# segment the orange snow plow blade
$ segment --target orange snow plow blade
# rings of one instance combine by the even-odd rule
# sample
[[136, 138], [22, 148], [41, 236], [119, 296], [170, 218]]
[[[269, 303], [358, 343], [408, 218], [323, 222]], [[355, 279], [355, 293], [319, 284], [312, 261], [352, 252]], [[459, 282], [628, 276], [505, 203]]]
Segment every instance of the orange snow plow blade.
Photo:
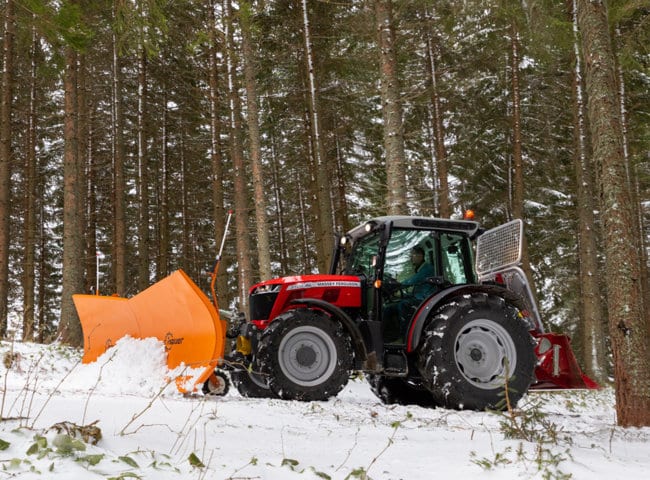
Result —
[[182, 364], [192, 369], [202, 369], [199, 374], [184, 374], [176, 379], [177, 388], [183, 393], [194, 391], [211, 375], [224, 353], [226, 325], [208, 298], [182, 270], [178, 270], [130, 299], [92, 295], [72, 295], [80, 319], [84, 337], [84, 350], [83, 363], [93, 362], [118, 340], [127, 335], [136, 338], [154, 337], [164, 342], [168, 366], [171, 370]]

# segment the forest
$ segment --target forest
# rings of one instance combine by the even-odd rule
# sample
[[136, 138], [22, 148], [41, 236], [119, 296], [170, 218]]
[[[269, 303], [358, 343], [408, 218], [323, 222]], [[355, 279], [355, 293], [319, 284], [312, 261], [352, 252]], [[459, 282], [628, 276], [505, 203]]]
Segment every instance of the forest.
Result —
[[[649, 371], [648, 320], [648, 241], [650, 237], [650, 9], [649, 0], [613, 0], [608, 2], [528, 0], [338, 0], [3, 0], [2, 5], [2, 60], [0, 133], [0, 334], [44, 343], [57, 338], [79, 346], [82, 337], [70, 295], [84, 291], [131, 296], [180, 267], [205, 288], [205, 272], [216, 257], [229, 210], [234, 212], [232, 230], [226, 241], [218, 290], [223, 308], [246, 311], [248, 287], [264, 278], [328, 270], [334, 232], [346, 231], [373, 216], [392, 214], [461, 218], [467, 208], [488, 228], [517, 217], [525, 221], [527, 244], [524, 266], [537, 288], [535, 292], [547, 329], [569, 333], [585, 371], [604, 382], [615, 374], [612, 331], [634, 332], [641, 361]], [[610, 75], [602, 81], [610, 90], [597, 90], [602, 68]]]

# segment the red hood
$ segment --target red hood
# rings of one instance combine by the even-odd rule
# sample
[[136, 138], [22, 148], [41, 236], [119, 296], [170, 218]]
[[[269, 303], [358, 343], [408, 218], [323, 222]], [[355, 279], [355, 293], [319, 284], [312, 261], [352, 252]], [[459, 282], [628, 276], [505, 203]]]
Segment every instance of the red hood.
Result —
[[316, 275], [301, 275], [276, 278], [258, 283], [252, 286], [249, 291], [249, 295], [261, 287], [269, 287], [275, 285], [288, 285], [290, 290], [303, 289], [318, 287], [322, 288], [351, 287], [360, 288], [360, 281], [359, 277], [351, 275], [314, 274]]

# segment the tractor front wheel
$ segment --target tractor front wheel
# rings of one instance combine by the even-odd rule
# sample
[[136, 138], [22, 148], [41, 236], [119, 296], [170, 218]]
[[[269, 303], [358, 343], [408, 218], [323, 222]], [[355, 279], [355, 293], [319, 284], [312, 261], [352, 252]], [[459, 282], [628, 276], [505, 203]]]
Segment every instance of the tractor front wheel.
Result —
[[527, 391], [534, 378], [536, 359], [533, 340], [525, 324], [518, 316], [518, 310], [500, 297], [479, 293], [458, 298], [442, 306], [434, 315], [424, 332], [424, 338], [418, 353], [418, 366], [425, 384], [439, 404], [447, 408], [479, 410], [490, 409], [505, 409], [516, 404]]
[[371, 391], [385, 404], [414, 405], [425, 407], [436, 407], [437, 405], [430, 391], [420, 384], [416, 384], [406, 378], [398, 377], [391, 377], [375, 374], [366, 374], [366, 378], [371, 387]]
[[258, 373], [250, 372], [247, 370], [239, 369], [241, 370], [232, 370], [231, 375], [232, 383], [243, 397], [252, 398], [276, 398], [276, 396], [270, 389], [266, 380], [266, 377]]
[[272, 321], [262, 334], [256, 356], [261, 372], [268, 375], [270, 389], [282, 399], [308, 401], [325, 400], [336, 395], [347, 383], [352, 366], [353, 357], [349, 336], [344, 332], [340, 323], [331, 319], [324, 313], [306, 309], [298, 309], [285, 312]]

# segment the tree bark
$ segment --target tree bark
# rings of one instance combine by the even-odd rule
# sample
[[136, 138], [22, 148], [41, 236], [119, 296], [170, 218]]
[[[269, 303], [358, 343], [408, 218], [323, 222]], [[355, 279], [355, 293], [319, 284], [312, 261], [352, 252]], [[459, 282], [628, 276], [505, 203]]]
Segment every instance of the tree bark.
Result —
[[438, 187], [434, 193], [438, 199], [437, 203], [438, 209], [437, 215], [443, 218], [450, 218], [452, 213], [449, 198], [448, 171], [447, 160], [447, 151], [444, 143], [445, 133], [443, 121], [443, 114], [440, 102], [440, 98], [438, 90], [439, 74], [436, 64], [436, 48], [431, 37], [431, 33], [428, 28], [427, 33], [427, 53], [429, 69], [428, 75], [431, 88], [431, 103], [433, 111], [433, 135], [435, 147], [435, 166], [436, 164], [434, 183]]
[[276, 155], [276, 141], [274, 132], [272, 130], [271, 135], [271, 167], [272, 175], [273, 195], [275, 207], [278, 237], [276, 246], [280, 253], [280, 271], [282, 276], [288, 274], [289, 254], [287, 244], [285, 238], [284, 205], [284, 201], [283, 197], [279, 171], [279, 161]]
[[[524, 193], [524, 167], [522, 143], [521, 105], [520, 62], [520, 49], [519, 32], [514, 23], [511, 27], [510, 50], [511, 74], [512, 114], [512, 135], [513, 147], [512, 156], [513, 162], [512, 198], [511, 209], [513, 218], [518, 218], [525, 222]], [[522, 269], [525, 273], [531, 286], [532, 294], [536, 296], [526, 237], [524, 236], [522, 244]]]
[[395, 36], [392, 15], [392, 0], [374, 0], [380, 61], [381, 96], [384, 125], [384, 143], [386, 159], [387, 195], [386, 204], [388, 215], [407, 214], [407, 192], [404, 144], [404, 137], [402, 125], [402, 112], [397, 71], [397, 63], [395, 49]]
[[336, 175], [338, 191], [337, 200], [337, 209], [336, 213], [339, 221], [335, 222], [340, 227], [344, 233], [351, 229], [348, 204], [346, 194], [348, 190], [345, 174], [345, 165], [346, 163], [344, 155], [341, 151], [339, 142], [337, 137], [336, 148]]
[[230, 148], [234, 169], [234, 184], [235, 222], [238, 269], [238, 293], [240, 309], [245, 310], [248, 305], [248, 289], [251, 285], [252, 275], [252, 267], [250, 259], [250, 242], [248, 204], [248, 189], [246, 179], [246, 170], [241, 137], [241, 102], [237, 86], [238, 82], [236, 75], [236, 56], [232, 25], [233, 19], [231, 0], [225, 0], [225, 12], [228, 70], [228, 77], [230, 101]]
[[586, 124], [581, 60], [575, 6], [576, 0], [572, 0], [572, 16], [574, 27], [574, 53], [575, 65], [573, 74], [574, 116], [574, 161], [576, 176], [576, 196], [578, 223], [578, 242], [581, 320], [582, 346], [582, 364], [587, 374], [600, 383], [607, 381], [607, 351], [605, 343], [605, 322], [599, 282], [599, 271], [596, 240], [598, 236], [595, 226], [594, 183], [588, 163], [589, 152], [586, 142], [587, 128]]
[[79, 211], [80, 179], [80, 163], [78, 153], [78, 127], [77, 82], [77, 55], [72, 47], [67, 47], [65, 52], [64, 95], [64, 192], [63, 215], [63, 258], [61, 316], [57, 334], [62, 342], [75, 346], [81, 346], [83, 340], [80, 322], [72, 300], [72, 294], [83, 292], [83, 273], [82, 262], [83, 256], [81, 220], [83, 213]]
[[333, 238], [334, 234], [331, 191], [331, 181], [323, 134], [317, 82], [314, 61], [314, 54], [311, 36], [311, 29], [308, 11], [307, 0], [302, 0], [303, 28], [303, 37], [305, 49], [305, 58], [307, 69], [307, 76], [309, 92], [309, 106], [312, 148], [314, 163], [314, 170], [316, 182], [316, 202], [319, 231], [316, 239], [318, 254], [317, 264], [320, 272], [325, 272], [329, 267], [333, 250]]
[[25, 221], [23, 233], [24, 249], [23, 274], [22, 278], [23, 300], [23, 341], [33, 341], [35, 332], [35, 283], [36, 213], [37, 193], [36, 195], [37, 172], [36, 142], [37, 116], [36, 112], [37, 100], [37, 71], [36, 56], [38, 49], [38, 39], [35, 27], [32, 28], [31, 63], [29, 86], [29, 97], [27, 139], [25, 167]]
[[[226, 218], [224, 204], [224, 178], [221, 139], [221, 119], [219, 113], [220, 109], [219, 88], [219, 66], [217, 62], [217, 26], [215, 12], [215, 2], [212, 0], [208, 1], [209, 34], [209, 60], [208, 65], [209, 69], [210, 109], [211, 160], [212, 172], [212, 192], [214, 232], [216, 245], [218, 249], [224, 235]], [[216, 290], [220, 298], [220, 303], [226, 306], [229, 300], [228, 289], [228, 282], [224, 260], [222, 257], [220, 271], [218, 272]]]
[[163, 90], [161, 126], [161, 152], [158, 187], [158, 218], [157, 220], [159, 236], [158, 241], [158, 250], [156, 266], [156, 276], [157, 280], [162, 279], [169, 275], [169, 248], [170, 244], [169, 225], [169, 178], [168, 155], [168, 98], [167, 85], [165, 81], [163, 85]]
[[126, 282], [126, 239], [127, 231], [125, 198], [126, 200], [125, 156], [124, 123], [122, 81], [122, 62], [119, 56], [117, 36], [113, 33], [112, 42], [113, 77], [112, 92], [112, 133], [113, 181], [113, 233], [112, 250], [113, 282], [114, 292], [121, 296], [125, 296], [127, 287]]
[[244, 0], [240, 6], [240, 12], [241, 40], [244, 64], [244, 70], [247, 99], [247, 120], [250, 150], [250, 160], [253, 178], [256, 230], [257, 238], [258, 267], [261, 280], [270, 279], [272, 275], [271, 270], [271, 260], [269, 238], [269, 229], [266, 211], [266, 194], [264, 186], [264, 175], [261, 156], [262, 154], [259, 121], [259, 114], [255, 60], [255, 55], [251, 43], [251, 26], [252, 6], [250, 1]]
[[[616, 60], [616, 66], [619, 91], [619, 105], [623, 138], [623, 155], [626, 168], [628, 185], [632, 202], [632, 207], [635, 212], [634, 216], [635, 228], [638, 234], [636, 238], [637, 245], [636, 247], [640, 253], [640, 259], [641, 285], [645, 308], [650, 310], [650, 273], [647, 267], [648, 263], [643, 212], [639, 190], [639, 177], [636, 164], [634, 163], [629, 151], [628, 126], [626, 103], [626, 93], [625, 82], [622, 65]], [[620, 33], [620, 28], [616, 28], [615, 32], [617, 44]]]
[[524, 204], [524, 176], [522, 146], [521, 119], [521, 101], [519, 71], [520, 56], [519, 51], [519, 34], [515, 26], [512, 26], [510, 39], [511, 81], [512, 107], [512, 131], [513, 149], [512, 153], [513, 161], [512, 202], [511, 206], [513, 218], [525, 219]]
[[96, 272], [95, 263], [96, 245], [95, 218], [94, 214], [95, 204], [93, 191], [94, 186], [91, 182], [93, 174], [92, 165], [91, 125], [90, 112], [90, 90], [88, 86], [89, 79], [87, 62], [84, 54], [78, 54], [77, 87], [77, 154], [79, 169], [79, 176], [78, 180], [79, 190], [77, 198], [79, 211], [81, 216], [79, 220], [80, 226], [82, 249], [82, 269], [84, 281], [84, 286], [82, 292], [87, 293], [92, 291], [96, 284]]
[[14, 0], [7, 0], [5, 6], [3, 50], [2, 93], [0, 104], [0, 338], [4, 337], [7, 332], [8, 302], [9, 289], [10, 227], [11, 206], [10, 202], [12, 149], [11, 144], [11, 131], [13, 84], [15, 23], [14, 12]]
[[141, 45], [139, 49], [138, 68], [138, 97], [137, 124], [138, 192], [139, 208], [138, 229], [138, 292], [146, 289], [150, 284], [149, 271], [150, 267], [149, 250], [149, 225], [150, 221], [149, 208], [149, 168], [146, 133], [147, 98], [147, 63], [145, 46]]
[[588, 102], [588, 116], [594, 154], [593, 163], [601, 169], [605, 255], [610, 338], [614, 357], [614, 371], [616, 395], [617, 423], [622, 426], [650, 426], [650, 344], [648, 311], [643, 303], [642, 278], [640, 270], [640, 253], [637, 248], [634, 214], [625, 167], [623, 152], [623, 136], [619, 109], [614, 57], [609, 30], [606, 5], [603, 1], [577, 0], [578, 22], [585, 61], [585, 73]]
[[187, 272], [191, 272], [191, 261], [192, 251], [189, 212], [188, 177], [188, 172], [187, 163], [185, 155], [185, 131], [181, 128], [179, 145], [180, 175], [180, 187], [181, 191], [180, 200], [182, 243], [181, 250], [182, 254], [181, 263], [181, 267]]

